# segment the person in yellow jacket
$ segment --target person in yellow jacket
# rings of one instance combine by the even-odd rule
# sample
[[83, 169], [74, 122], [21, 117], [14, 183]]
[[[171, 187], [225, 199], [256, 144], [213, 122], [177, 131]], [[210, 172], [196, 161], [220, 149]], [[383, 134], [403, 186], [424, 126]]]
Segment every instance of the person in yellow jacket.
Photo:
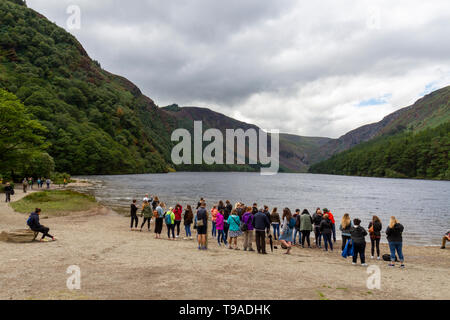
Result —
[[171, 207], [170, 206], [169, 211], [166, 212], [164, 216], [164, 220], [166, 224], [167, 228], [168, 239], [171, 240], [170, 233], [172, 233], [172, 240], [175, 240], [175, 215], [173, 212], [173, 208]]

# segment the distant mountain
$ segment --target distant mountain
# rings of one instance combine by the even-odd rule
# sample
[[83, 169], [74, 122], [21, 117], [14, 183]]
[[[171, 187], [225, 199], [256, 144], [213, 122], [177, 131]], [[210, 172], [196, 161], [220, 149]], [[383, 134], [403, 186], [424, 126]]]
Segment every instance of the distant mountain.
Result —
[[[320, 146], [328, 142], [331, 138], [315, 137], [305, 137], [287, 134], [280, 134], [280, 170], [288, 172], [306, 172], [311, 164], [311, 159]], [[224, 133], [226, 129], [241, 129], [245, 130], [252, 129], [259, 130], [260, 128], [255, 125], [246, 123], [232, 118], [206, 108], [192, 107], [180, 107], [176, 104], [162, 108], [169, 115], [177, 119], [177, 127], [185, 128], [192, 132], [194, 121], [202, 121], [204, 129], [212, 128], [216, 128], [220, 130]]]
[[450, 121], [450, 85], [431, 93], [418, 100], [412, 105], [398, 110], [388, 115], [378, 122], [362, 126], [349, 132], [337, 139], [330, 139], [327, 143], [322, 145], [314, 156], [311, 162], [316, 162], [327, 159], [333, 155], [351, 148], [361, 143], [385, 134], [391, 134], [400, 132], [404, 130], [417, 131], [431, 127], [435, 127], [443, 123]]

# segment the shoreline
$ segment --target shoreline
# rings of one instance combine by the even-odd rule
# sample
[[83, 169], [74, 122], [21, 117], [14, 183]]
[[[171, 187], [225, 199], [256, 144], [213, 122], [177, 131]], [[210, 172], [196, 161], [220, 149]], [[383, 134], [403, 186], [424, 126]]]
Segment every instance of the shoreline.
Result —
[[[367, 263], [379, 267], [381, 274], [381, 289], [368, 289], [366, 283], [368, 275], [367, 268], [351, 265], [351, 260], [340, 257], [340, 241], [336, 242], [334, 252], [325, 252], [321, 250], [293, 247], [291, 255], [287, 256], [282, 249], [275, 249], [272, 254], [267, 244], [268, 255], [220, 248], [208, 231], [208, 250], [204, 252], [196, 250], [196, 241], [188, 240], [167, 241], [166, 226], [163, 230], [161, 240], [154, 239], [153, 224], [150, 232], [129, 232], [130, 219], [108, 210], [100, 214], [92, 215], [79, 214], [48, 218], [42, 221], [59, 240], [48, 244], [39, 242], [20, 244], [0, 242], [3, 262], [0, 266], [0, 299], [213, 299], [221, 299], [225, 296], [231, 300], [262, 299], [310, 299], [314, 300], [335, 299], [354, 299], [358, 300], [377, 299], [450, 299], [448, 271], [450, 267], [450, 249], [442, 250], [436, 247], [403, 245], [406, 269], [387, 267], [387, 262], [370, 259], [370, 241], [366, 248]], [[0, 207], [0, 231], [24, 227], [26, 215], [17, 213], [1, 202]], [[72, 265], [80, 266], [82, 274], [81, 290], [70, 291], [66, 288], [67, 268]], [[245, 286], [236, 286], [241, 280], [244, 273], [249, 274]], [[389, 252], [386, 244], [380, 244], [381, 254]], [[19, 189], [13, 200], [21, 197]], [[237, 241], [242, 250], [242, 236]], [[183, 227], [180, 235], [184, 235]]]

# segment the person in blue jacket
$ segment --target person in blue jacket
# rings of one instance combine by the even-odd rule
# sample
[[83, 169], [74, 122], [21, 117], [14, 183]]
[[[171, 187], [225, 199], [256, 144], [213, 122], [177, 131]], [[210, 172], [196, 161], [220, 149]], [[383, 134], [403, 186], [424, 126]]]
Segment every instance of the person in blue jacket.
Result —
[[44, 238], [46, 237], [51, 238], [55, 242], [56, 238], [48, 233], [49, 232], [49, 228], [44, 226], [40, 224], [39, 217], [41, 212], [41, 208], [36, 208], [34, 212], [31, 213], [27, 221], [27, 225], [29, 226], [32, 231], [39, 232], [43, 234], [41, 239], [40, 240], [41, 242], [48, 241]]

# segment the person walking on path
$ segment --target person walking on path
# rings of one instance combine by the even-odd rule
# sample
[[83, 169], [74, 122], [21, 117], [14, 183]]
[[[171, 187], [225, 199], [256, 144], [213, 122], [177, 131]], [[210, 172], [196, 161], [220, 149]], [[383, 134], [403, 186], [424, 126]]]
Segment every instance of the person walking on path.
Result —
[[14, 195], [14, 189], [9, 182], [7, 182], [5, 188], [4, 186], [5, 198], [6, 196], [5, 202], [10, 202], [11, 200], [11, 195]]
[[184, 238], [185, 240], [190, 239], [192, 239], [191, 226], [191, 225], [193, 222], [193, 217], [194, 219], [193, 212], [191, 206], [192, 205], [187, 205], [187, 206], [184, 213], [184, 224], [186, 237]]
[[208, 216], [205, 206], [206, 208], [206, 202], [202, 201], [196, 215], [196, 224], [198, 236], [198, 249], [201, 250], [207, 250], [206, 238], [207, 234], [207, 226]]
[[301, 244], [303, 249], [305, 244], [305, 240], [306, 240], [308, 244], [308, 248], [311, 248], [310, 241], [310, 234], [313, 228], [312, 227], [312, 218], [308, 210], [304, 209], [300, 217], [300, 230], [302, 237], [302, 239]]
[[35, 232], [39, 232], [43, 234], [41, 239], [39, 240], [42, 242], [48, 241], [44, 237], [48, 237], [50, 238], [54, 241], [56, 241], [56, 238], [48, 233], [49, 232], [49, 228], [44, 226], [40, 224], [39, 217], [41, 213], [41, 209], [40, 208], [36, 208], [34, 212], [31, 213], [27, 221], [27, 225], [29, 226], [31, 230]]
[[24, 193], [28, 192], [27, 191], [28, 183], [26, 178], [24, 178], [22, 182], [23, 192]]
[[333, 252], [333, 245], [331, 240], [332, 230], [332, 225], [331, 221], [328, 216], [328, 214], [324, 214], [322, 220], [320, 224], [320, 232], [323, 236], [324, 242], [324, 251], [328, 251], [328, 243], [330, 247], [331, 252], [332, 250]]
[[227, 221], [229, 225], [229, 236], [230, 238], [229, 249], [233, 249], [233, 240], [235, 245], [234, 249], [236, 250], [240, 250], [237, 244], [237, 238], [243, 233], [240, 229], [240, 219], [237, 213], [237, 209], [233, 209], [230, 215], [227, 220]]
[[277, 240], [280, 236], [280, 224], [281, 222], [279, 212], [278, 214], [277, 209], [275, 206], [272, 210], [272, 212], [270, 215], [270, 219], [273, 231], [274, 239], [275, 240]]
[[[137, 230], [138, 224], [138, 219], [137, 214], [138, 208], [136, 205], [136, 201], [135, 198], [132, 202], [132, 203], [130, 206], [130, 212], [131, 222], [130, 227], [131, 231]], [[133, 227], [134, 224], [134, 229]]]
[[356, 218], [353, 221], [354, 226], [352, 227], [350, 231], [354, 253], [353, 256], [352, 265], [356, 265], [358, 255], [359, 255], [361, 262], [362, 266], [368, 266], [365, 262], [365, 250], [366, 246], [365, 237], [367, 235], [367, 231], [361, 226], [360, 227], [361, 220]]
[[47, 177], [46, 182], [47, 189], [50, 189], [51, 180], [48, 178]]
[[160, 239], [163, 226], [165, 204], [163, 201], [162, 203], [158, 204], [155, 211], [155, 239]]
[[[270, 221], [266, 213], [265, 212], [265, 208], [262, 208], [254, 215], [253, 219], [252, 224], [254, 228], [255, 232], [256, 245], [258, 254], [267, 254], [266, 249], [265, 233], [270, 233]], [[269, 232], [266, 231], [269, 230]]]
[[368, 228], [369, 233], [371, 242], [371, 259], [374, 259], [375, 247], [376, 247], [377, 256], [377, 260], [380, 260], [380, 247], [379, 247], [381, 236], [382, 224], [380, 220], [377, 216], [374, 215], [371, 222], [369, 223]]
[[348, 213], [345, 213], [343, 217], [342, 218], [341, 223], [339, 228], [341, 232], [342, 238], [341, 252], [342, 251], [343, 251], [348, 240], [351, 239], [351, 235], [350, 231], [353, 225], [352, 225], [350, 217]]
[[322, 236], [320, 230], [320, 224], [322, 220], [323, 216], [322, 215], [322, 210], [321, 212], [320, 208], [317, 208], [312, 218], [313, 220], [314, 229], [315, 239], [315, 243], [316, 247], [321, 248], [321, 240]]
[[150, 227], [151, 219], [153, 215], [153, 212], [151, 207], [148, 201], [144, 201], [142, 209], [141, 214], [143, 217], [144, 218], [140, 228], [140, 231], [142, 231], [142, 229], [146, 222], [147, 222], [147, 226], [149, 233], [150, 231]]
[[391, 216], [389, 225], [386, 230], [387, 240], [388, 240], [391, 256], [391, 262], [388, 266], [395, 267], [396, 251], [401, 264], [401, 268], [405, 268], [404, 262], [404, 258], [402, 250], [402, 233], [404, 229], [403, 225], [399, 223], [395, 216]]
[[176, 226], [176, 238], [179, 238], [180, 232], [180, 227], [182, 219], [182, 207], [180, 204], [176, 204], [175, 208], [173, 212], [175, 216], [175, 222], [174, 229]]
[[323, 211], [323, 213], [328, 215], [328, 217], [331, 222], [332, 232], [333, 241], [335, 244], [336, 240], [336, 233], [335, 220], [333, 214], [328, 210], [330, 209], [324, 208]]
[[279, 239], [281, 243], [282, 247], [286, 248], [287, 250], [285, 254], [290, 254], [290, 253], [292, 246], [292, 236], [293, 230], [295, 227], [295, 221], [289, 208], [284, 208], [283, 211], [283, 215], [282, 220], [283, 220], [281, 232]]
[[244, 235], [244, 251], [255, 251], [252, 247], [253, 237], [253, 219], [254, 217], [252, 213], [252, 208], [248, 207], [247, 207], [243, 216], [242, 217], [242, 225], [241, 230], [243, 231]]
[[171, 240], [170, 233], [172, 233], [172, 240], [175, 240], [175, 215], [173, 212], [173, 208], [171, 207], [168, 209], [170, 210], [165, 213], [164, 218], [166, 224], [167, 230], [168, 239]]

